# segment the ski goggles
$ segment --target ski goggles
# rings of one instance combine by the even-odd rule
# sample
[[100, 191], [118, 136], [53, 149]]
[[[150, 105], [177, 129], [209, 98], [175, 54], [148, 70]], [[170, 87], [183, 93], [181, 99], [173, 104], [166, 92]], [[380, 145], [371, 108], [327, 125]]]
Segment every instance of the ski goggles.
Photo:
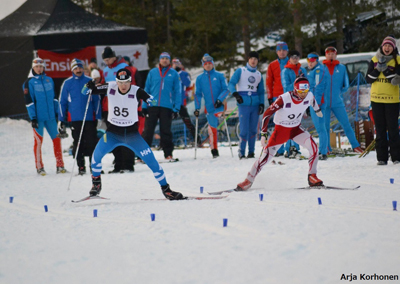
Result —
[[39, 66], [44, 66], [45, 64], [44, 65], [44, 60], [40, 58], [35, 58], [32, 62], [32, 67]]
[[318, 60], [318, 58], [314, 57], [309, 57], [311, 58], [307, 58], [307, 62], [314, 62]]
[[288, 51], [288, 47], [286, 43], [282, 42], [279, 43], [279, 41], [276, 46], [276, 51], [284, 50]]
[[298, 59], [301, 58], [297, 55], [291, 55], [290, 58], [293, 59]]
[[309, 91], [308, 87], [307, 89], [296, 89], [296, 92], [300, 94], [305, 94], [309, 92]]

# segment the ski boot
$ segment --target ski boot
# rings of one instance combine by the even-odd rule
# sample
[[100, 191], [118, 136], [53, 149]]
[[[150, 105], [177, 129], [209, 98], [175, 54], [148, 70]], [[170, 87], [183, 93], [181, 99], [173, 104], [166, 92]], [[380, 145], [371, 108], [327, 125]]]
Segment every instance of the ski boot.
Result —
[[101, 176], [95, 177], [92, 176], [92, 182], [93, 184], [91, 189], [89, 193], [91, 197], [92, 196], [96, 196], [100, 194], [101, 188]]
[[317, 174], [309, 174], [308, 177], [308, 183], [310, 187], [315, 187], [324, 186], [323, 181], [319, 179], [316, 175]]
[[41, 169], [37, 169], [37, 173], [43, 176], [47, 175], [46, 174], [45, 170], [43, 169], [45, 168], [39, 168]]
[[240, 160], [245, 159], [246, 159], [246, 156], [239, 151], [238, 152], [238, 156]]
[[357, 147], [353, 149], [353, 153], [354, 152], [358, 154], [362, 154], [363, 152], [363, 150], [359, 147]]
[[57, 166], [56, 171], [57, 174], [62, 173], [67, 173], [67, 170], [63, 167], [58, 167]]
[[211, 151], [213, 158], [215, 158], [219, 157], [219, 153], [217, 149], [212, 149]]
[[236, 187], [235, 191], [245, 191], [249, 189], [252, 185], [252, 182], [251, 182], [246, 178], [244, 181], [238, 184], [237, 185], [237, 189]]
[[83, 165], [83, 167], [79, 167], [79, 172], [78, 173], [79, 175], [83, 175], [86, 174], [86, 169]]
[[291, 146], [289, 150], [289, 153], [288, 158], [290, 159], [294, 159], [300, 154], [295, 146]]
[[169, 184], [165, 184], [167, 185], [161, 186], [161, 188], [163, 193], [166, 198], [170, 200], [179, 200], [186, 199], [180, 192], [176, 192], [171, 190], [169, 186]]
[[319, 160], [327, 160], [328, 158], [329, 157], [325, 154], [320, 154], [319, 156]]
[[253, 153], [248, 153], [247, 159], [248, 158], [255, 158], [255, 154]]

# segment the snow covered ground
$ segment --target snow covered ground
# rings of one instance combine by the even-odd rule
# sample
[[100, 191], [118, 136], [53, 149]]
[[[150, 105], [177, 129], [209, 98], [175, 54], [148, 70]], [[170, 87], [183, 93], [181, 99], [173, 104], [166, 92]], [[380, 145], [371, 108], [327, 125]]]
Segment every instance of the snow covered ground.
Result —
[[[400, 213], [393, 210], [392, 201], [400, 201], [400, 165], [376, 166], [375, 152], [362, 159], [357, 157], [335, 158], [320, 162], [318, 175], [327, 185], [346, 186], [362, 185], [359, 190], [351, 191], [328, 190], [294, 190], [295, 187], [306, 186], [308, 162], [279, 158], [285, 165], [266, 165], [256, 180], [251, 191], [231, 194], [224, 200], [180, 201], [143, 201], [147, 198], [162, 198], [161, 190], [146, 165], [136, 165], [134, 173], [103, 175], [103, 195], [112, 199], [103, 201], [91, 201], [75, 204], [69, 201], [86, 196], [91, 186], [91, 176], [72, 176], [71, 189], [67, 190], [71, 174], [56, 174], [51, 142], [46, 132], [43, 150], [44, 163], [48, 176], [37, 176], [34, 166], [32, 131], [29, 122], [0, 119], [0, 227], [0, 283], [242, 283], [343, 283], [342, 276], [352, 274], [360, 281], [360, 275], [400, 275]], [[214, 191], [231, 188], [244, 179], [254, 160], [238, 160], [235, 146], [233, 159], [229, 147], [220, 146], [220, 158], [212, 160], [209, 148], [199, 149], [195, 161], [194, 150], [176, 150], [173, 155], [180, 159], [178, 163], [162, 164], [172, 189], [191, 195], [201, 195], [198, 190], [202, 185], [205, 191]], [[110, 153], [103, 161], [105, 171], [111, 170], [113, 157]], [[71, 171], [73, 163], [71, 156], [65, 155], [66, 168]], [[67, 149], [72, 142], [70, 138], [63, 140], [63, 148]], [[223, 228], [223, 218], [228, 218], [228, 226]], [[149, 219], [152, 212], [157, 216], [154, 222]], [[93, 209], [98, 209], [98, 218], [93, 217]], [[154, 154], [161, 160], [162, 152], [158, 151]], [[260, 193], [264, 194], [264, 201], [259, 201]], [[368, 281], [368, 283], [381, 283], [386, 281]], [[390, 184], [389, 178], [395, 178], [394, 184]], [[44, 205], [48, 206], [49, 212], [44, 212]], [[257, 143], [256, 153], [262, 150]], [[318, 196], [323, 202], [318, 206]], [[9, 203], [11, 195], [15, 201]]]

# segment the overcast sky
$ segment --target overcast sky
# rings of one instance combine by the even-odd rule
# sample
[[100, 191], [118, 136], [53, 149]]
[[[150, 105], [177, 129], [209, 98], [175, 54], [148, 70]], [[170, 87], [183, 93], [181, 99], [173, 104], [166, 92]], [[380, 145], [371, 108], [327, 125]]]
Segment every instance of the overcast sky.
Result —
[[0, 20], [7, 16], [13, 12], [21, 6], [27, 0], [0, 0]]

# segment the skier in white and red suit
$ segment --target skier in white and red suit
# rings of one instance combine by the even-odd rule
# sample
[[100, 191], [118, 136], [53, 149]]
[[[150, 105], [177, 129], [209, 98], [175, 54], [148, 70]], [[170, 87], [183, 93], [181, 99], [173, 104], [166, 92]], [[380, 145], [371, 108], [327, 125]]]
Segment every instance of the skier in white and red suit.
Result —
[[[236, 191], [243, 191], [249, 189], [252, 185], [256, 176], [261, 170], [265, 164], [272, 160], [275, 154], [282, 144], [291, 139], [308, 150], [310, 154], [309, 159], [309, 163], [308, 182], [310, 186], [323, 186], [323, 182], [316, 176], [318, 159], [318, 147], [311, 135], [300, 126], [301, 121], [304, 113], [309, 106], [312, 106], [319, 118], [323, 116], [321, 110], [316, 101], [312, 92], [309, 92], [310, 85], [308, 80], [304, 77], [299, 77], [294, 82], [294, 90], [280, 95], [276, 101], [265, 111], [263, 115], [261, 135], [261, 143], [263, 147], [263, 152], [261, 157], [254, 163], [245, 180], [237, 185]], [[269, 119], [275, 113], [274, 118], [275, 128], [267, 144], [267, 130]]]

